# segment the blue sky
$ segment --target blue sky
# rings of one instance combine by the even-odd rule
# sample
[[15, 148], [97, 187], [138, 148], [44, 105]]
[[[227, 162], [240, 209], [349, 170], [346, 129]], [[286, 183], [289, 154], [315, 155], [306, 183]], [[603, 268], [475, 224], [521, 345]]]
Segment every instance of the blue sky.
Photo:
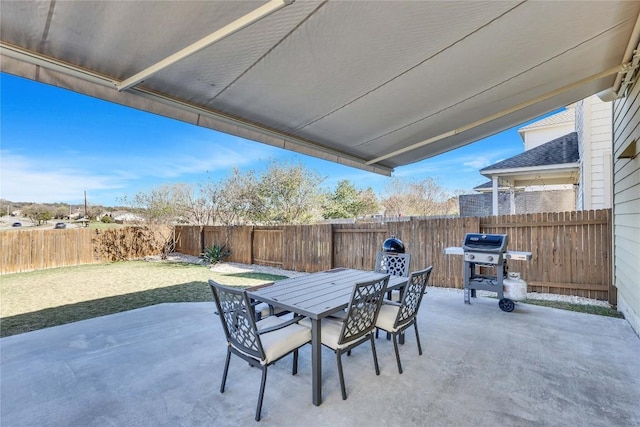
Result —
[[[196, 185], [206, 180], [220, 180], [227, 176], [234, 166], [242, 170], [262, 171], [270, 159], [304, 164], [310, 169], [328, 177], [323, 184], [333, 190], [339, 180], [349, 179], [359, 188], [371, 187], [381, 196], [390, 178], [321, 160], [144, 112], [6, 74], [0, 74], [0, 169], [0, 197], [15, 202], [51, 203], [56, 202], [77, 204], [84, 202], [84, 190], [90, 203], [114, 207], [123, 196], [131, 196], [159, 185], [182, 182]], [[393, 176], [418, 180], [431, 176], [448, 191], [469, 190], [487, 180], [477, 172], [481, 168], [522, 152], [522, 142], [515, 128], [469, 145], [414, 164], [397, 168]]]

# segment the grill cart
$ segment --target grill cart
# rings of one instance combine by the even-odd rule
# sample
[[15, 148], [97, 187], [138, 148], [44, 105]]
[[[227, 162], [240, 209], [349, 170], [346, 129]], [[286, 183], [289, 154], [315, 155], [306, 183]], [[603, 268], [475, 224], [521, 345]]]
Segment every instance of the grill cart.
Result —
[[[445, 248], [444, 253], [448, 255], [464, 255], [464, 302], [470, 305], [470, 297], [476, 298], [476, 290], [485, 290], [497, 293], [501, 310], [508, 312], [514, 311], [515, 301], [523, 299], [526, 295], [526, 283], [519, 278], [519, 273], [515, 273], [512, 278], [507, 276], [507, 260], [531, 260], [531, 252], [507, 251], [508, 235], [504, 234], [486, 234], [466, 233], [462, 247], [451, 247]], [[477, 267], [491, 267], [495, 271], [495, 275], [484, 275], [477, 272]]]

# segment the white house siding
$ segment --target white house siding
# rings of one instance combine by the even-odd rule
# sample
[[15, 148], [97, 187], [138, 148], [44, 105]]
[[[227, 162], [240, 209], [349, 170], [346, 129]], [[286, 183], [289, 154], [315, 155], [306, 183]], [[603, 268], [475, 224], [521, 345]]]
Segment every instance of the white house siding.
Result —
[[592, 96], [578, 102], [576, 106], [576, 126], [579, 144], [581, 171], [576, 203], [577, 208], [583, 210], [611, 208], [611, 193], [612, 185], [611, 181], [612, 111], [612, 102], [602, 102], [597, 96]]
[[617, 289], [618, 309], [622, 311], [636, 332], [640, 335], [640, 155], [633, 159], [625, 158], [617, 158], [634, 139], [640, 143], [640, 85], [637, 81], [631, 91], [623, 98], [614, 101], [613, 140], [613, 182], [614, 199], [613, 204], [614, 226], [614, 282]]
[[523, 136], [524, 141], [524, 150], [526, 151], [548, 142], [562, 136], [575, 131], [575, 124], [571, 121], [570, 123], [560, 124], [527, 130], [526, 131]]

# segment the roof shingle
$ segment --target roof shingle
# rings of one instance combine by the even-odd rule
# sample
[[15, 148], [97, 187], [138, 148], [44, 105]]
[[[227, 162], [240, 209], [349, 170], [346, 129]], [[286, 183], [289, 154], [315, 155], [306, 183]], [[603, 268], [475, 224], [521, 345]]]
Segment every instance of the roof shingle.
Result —
[[565, 124], [570, 124], [575, 122], [575, 108], [572, 107], [553, 115], [537, 121], [526, 126], [519, 128], [517, 132], [521, 133], [522, 135], [523, 131], [529, 130], [536, 129], [549, 126]]
[[577, 132], [572, 132], [524, 152], [520, 154], [481, 169], [480, 173], [487, 171], [499, 169], [510, 169], [571, 163], [575, 163], [579, 161], [578, 141]]

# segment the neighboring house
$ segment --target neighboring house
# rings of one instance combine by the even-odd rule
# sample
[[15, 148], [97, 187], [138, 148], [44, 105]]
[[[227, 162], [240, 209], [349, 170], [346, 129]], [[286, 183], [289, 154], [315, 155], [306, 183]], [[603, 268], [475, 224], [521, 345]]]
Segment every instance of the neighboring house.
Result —
[[612, 132], [613, 116], [612, 103], [603, 101], [595, 95], [578, 102], [576, 106], [576, 128], [578, 135], [580, 155], [580, 171], [579, 190], [577, 195], [576, 210], [586, 210], [611, 208], [612, 204]]
[[130, 213], [126, 212], [128, 213], [125, 213], [119, 214], [113, 217], [114, 221], [115, 222], [120, 224], [131, 223], [138, 223], [143, 222], [146, 220], [141, 216], [136, 214]]
[[530, 124], [517, 130], [524, 142], [524, 150], [526, 151], [548, 142], [563, 135], [576, 131], [575, 114], [575, 104], [572, 104], [563, 111]]
[[481, 194], [462, 195], [459, 200], [461, 216], [474, 216], [567, 211], [587, 209], [599, 209], [611, 207], [610, 179], [607, 174], [611, 169], [611, 135], [612, 111], [610, 102], [603, 102], [595, 95], [571, 105], [563, 111], [518, 129], [524, 144], [525, 152], [484, 168], [479, 172], [492, 180], [473, 189]]
[[129, 223], [137, 223], [145, 221], [142, 216], [125, 211], [119, 210], [121, 211], [115, 211], [108, 213], [103, 213], [99, 219], [105, 216], [110, 216], [115, 222], [120, 224]]

